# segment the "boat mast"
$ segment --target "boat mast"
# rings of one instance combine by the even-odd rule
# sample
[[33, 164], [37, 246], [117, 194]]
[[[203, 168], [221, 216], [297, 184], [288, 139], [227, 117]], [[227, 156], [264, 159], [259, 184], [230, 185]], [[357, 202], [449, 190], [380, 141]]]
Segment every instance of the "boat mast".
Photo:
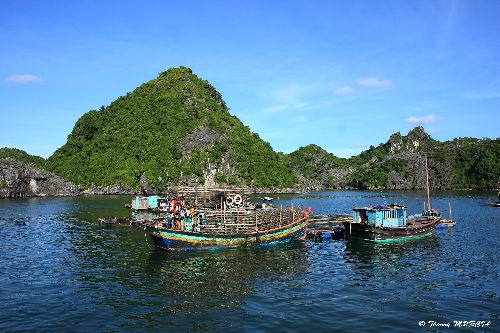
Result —
[[425, 155], [425, 159], [426, 173], [426, 178], [427, 196], [428, 209], [429, 213], [431, 211], [430, 198], [429, 180], [428, 169], [428, 164], [427, 155]]
[[450, 222], [453, 222], [452, 217], [452, 211], [451, 202], [449, 202], [449, 208]]

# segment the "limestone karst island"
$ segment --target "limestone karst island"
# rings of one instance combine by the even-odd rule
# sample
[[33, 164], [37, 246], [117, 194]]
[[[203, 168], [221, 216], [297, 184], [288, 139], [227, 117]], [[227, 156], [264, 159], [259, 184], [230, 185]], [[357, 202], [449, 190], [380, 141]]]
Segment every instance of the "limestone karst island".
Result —
[[123, 95], [110, 104], [87, 112], [77, 121], [65, 144], [46, 160], [14, 148], [0, 148], [0, 196], [7, 197], [50, 195], [159, 193], [170, 187], [181, 184], [250, 186], [255, 192], [298, 192], [306, 190], [341, 189], [425, 189], [424, 159], [426, 154], [429, 160], [430, 188], [435, 189], [491, 189], [495, 187], [495, 180], [500, 178], [500, 139], [459, 138], [444, 142], [436, 141], [420, 127], [416, 127], [406, 135], [395, 133], [384, 143], [371, 148], [352, 158], [340, 158], [315, 145], [301, 147], [289, 154], [278, 153], [230, 112], [220, 93], [208, 82], [195, 75], [188, 67], [177, 67], [160, 73], [158, 77]]
[[0, 332], [155, 332], [243, 333], [420, 332], [500, 332], [500, 42], [500, 1], [442, 0], [387, 1], [223, 0], [142, 1], [0, 1]]

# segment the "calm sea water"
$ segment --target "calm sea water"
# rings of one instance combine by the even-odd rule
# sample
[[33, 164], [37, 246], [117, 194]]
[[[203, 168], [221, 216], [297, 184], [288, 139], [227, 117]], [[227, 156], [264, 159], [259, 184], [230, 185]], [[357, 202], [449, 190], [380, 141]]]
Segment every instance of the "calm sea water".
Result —
[[[131, 212], [121, 207], [130, 201], [130, 197], [39, 198], [15, 200], [0, 200], [0, 331], [35, 331], [39, 332], [76, 331], [173, 331], [285, 332], [428, 331], [500, 331], [500, 208], [485, 206], [485, 202], [495, 200], [494, 192], [442, 192], [433, 194], [432, 204], [447, 214], [449, 201], [452, 205], [454, 219], [459, 221], [455, 227], [417, 241], [380, 245], [358, 241], [335, 240], [318, 243], [310, 241], [272, 250], [244, 249], [205, 253], [170, 253], [155, 249], [142, 230], [129, 227], [105, 227], [97, 222], [98, 217], [125, 216]], [[352, 206], [396, 202], [408, 204], [410, 214], [422, 211], [425, 193], [408, 191], [388, 192], [337, 191], [282, 197], [275, 204], [312, 206], [314, 213], [349, 213]], [[472, 329], [453, 328], [454, 321], [490, 321], [490, 326]], [[430, 327], [432, 321], [453, 327]]]

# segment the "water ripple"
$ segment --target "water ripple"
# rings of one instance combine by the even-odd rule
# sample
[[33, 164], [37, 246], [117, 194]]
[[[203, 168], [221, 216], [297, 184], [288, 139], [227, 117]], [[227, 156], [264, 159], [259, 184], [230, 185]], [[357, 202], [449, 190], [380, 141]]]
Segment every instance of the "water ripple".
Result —
[[[175, 331], [284, 332], [311, 331], [319, 332], [342, 331], [417, 331], [419, 321], [487, 320], [498, 321], [500, 282], [498, 243], [500, 238], [498, 210], [482, 206], [483, 195], [465, 197], [454, 193], [434, 198], [434, 205], [446, 207], [450, 200], [459, 223], [454, 229], [439, 231], [433, 236], [414, 242], [381, 245], [352, 241], [307, 242], [272, 250], [241, 249], [208, 253], [168, 253], [156, 249], [140, 229], [104, 227], [97, 222], [99, 216], [125, 216], [128, 212], [120, 207], [131, 198], [123, 197], [63, 198], [42, 198], [0, 201], [0, 331], [142, 331], [157, 330]], [[405, 203], [414, 211], [421, 207], [420, 192], [323, 192], [310, 195], [281, 198], [280, 203], [311, 205], [316, 213], [347, 212], [354, 203], [364, 204], [385, 198]]]

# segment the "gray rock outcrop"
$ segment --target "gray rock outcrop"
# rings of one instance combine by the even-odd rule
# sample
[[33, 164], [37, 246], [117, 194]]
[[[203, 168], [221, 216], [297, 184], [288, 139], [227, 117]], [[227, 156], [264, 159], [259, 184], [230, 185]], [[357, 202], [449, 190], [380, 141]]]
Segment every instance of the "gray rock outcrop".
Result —
[[81, 190], [77, 185], [63, 179], [52, 173], [35, 167], [29, 164], [25, 163], [13, 158], [4, 158], [0, 160], [0, 197], [18, 197], [41, 196], [69, 196], [78, 195]]

